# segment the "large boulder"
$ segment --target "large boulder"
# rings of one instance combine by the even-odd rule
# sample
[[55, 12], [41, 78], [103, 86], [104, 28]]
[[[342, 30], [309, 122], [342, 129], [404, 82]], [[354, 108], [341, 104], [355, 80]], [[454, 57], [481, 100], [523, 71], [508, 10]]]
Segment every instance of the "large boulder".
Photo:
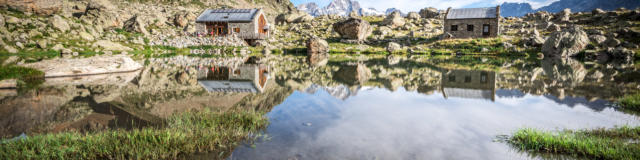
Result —
[[335, 73], [334, 79], [338, 81], [340, 81], [349, 85], [362, 84], [363, 84], [368, 81], [371, 77], [371, 72], [369, 68], [368, 68], [363, 64], [359, 64], [355, 65], [351, 65], [343, 66]]
[[310, 38], [307, 42], [307, 59], [311, 66], [322, 66], [327, 64], [329, 55], [328, 54], [329, 50], [329, 46], [327, 42], [323, 39], [319, 38]]
[[54, 16], [50, 18], [49, 22], [53, 28], [54, 28], [60, 31], [65, 32], [70, 30], [71, 29], [70, 26], [66, 20], [61, 17], [57, 15], [54, 15]]
[[419, 12], [419, 15], [423, 18], [436, 18], [439, 14], [438, 10], [436, 8], [430, 7], [428, 8], [421, 9]]
[[569, 28], [562, 31], [552, 33], [543, 46], [542, 51], [545, 55], [553, 57], [567, 57], [574, 56], [585, 48], [589, 42], [589, 39], [585, 31], [583, 31], [579, 26], [573, 26]]
[[99, 47], [104, 49], [104, 51], [132, 51], [132, 49], [128, 47], [122, 45], [118, 43], [110, 42], [112, 41], [103, 40], [99, 40], [93, 44], [93, 47]]
[[386, 50], [390, 53], [394, 53], [399, 51], [402, 50], [402, 46], [400, 44], [393, 42], [389, 42], [387, 48], [386, 46]]
[[627, 62], [633, 62], [634, 56], [635, 56], [635, 52], [631, 50], [627, 49], [623, 47], [618, 47], [614, 49], [613, 48], [609, 48], [607, 51], [611, 56], [612, 58], [620, 60]]
[[145, 25], [141, 17], [137, 15], [135, 15], [135, 16], [128, 20], [124, 23], [124, 29], [127, 31], [132, 32], [143, 33], [144, 35], [148, 35], [149, 33], [146, 29]]
[[40, 15], [51, 15], [58, 12], [62, 7], [63, 5], [63, 1], [59, 0], [0, 0], [0, 7], [4, 8], [8, 8], [16, 10], [23, 12], [34, 13]]
[[404, 19], [399, 11], [394, 11], [385, 18], [382, 22], [382, 24], [388, 26], [392, 28], [394, 28], [402, 26], [406, 23]]
[[313, 17], [307, 13], [306, 12], [298, 11], [290, 11], [290, 12], [282, 14], [276, 17], [275, 22], [278, 23], [295, 23], [308, 22], [311, 20], [313, 20]]
[[110, 1], [106, 0], [90, 0], [87, 5], [87, 10], [98, 10], [103, 11], [112, 10], [116, 8]]
[[362, 41], [366, 39], [372, 33], [373, 29], [367, 21], [361, 19], [355, 18], [350, 18], [350, 19], [333, 24], [333, 30], [340, 34], [342, 38], [357, 40]]
[[548, 85], [552, 86], [556, 86], [565, 87], [574, 86], [580, 84], [584, 79], [588, 72], [588, 70], [578, 61], [570, 58], [566, 59], [546, 58], [541, 61], [543, 67], [542, 68], [545, 73], [547, 77], [554, 81], [553, 83]]
[[416, 12], [409, 12], [407, 16], [407, 19], [416, 20], [421, 18], [421, 16]]
[[563, 22], [568, 22], [570, 21], [571, 9], [567, 8], [562, 11], [557, 13], [556, 12], [555, 19], [556, 21]]

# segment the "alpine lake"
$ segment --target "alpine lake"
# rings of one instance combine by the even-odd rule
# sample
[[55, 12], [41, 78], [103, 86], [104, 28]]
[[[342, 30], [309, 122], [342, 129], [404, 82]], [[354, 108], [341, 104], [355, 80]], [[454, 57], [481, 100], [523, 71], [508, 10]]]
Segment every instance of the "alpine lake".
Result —
[[44, 79], [35, 85], [25, 85], [16, 89], [0, 89], [0, 133], [6, 142], [38, 135], [71, 132], [87, 134], [116, 130], [129, 131], [144, 128], [166, 128], [165, 119], [179, 113], [208, 111], [221, 112], [242, 110], [260, 113], [269, 121], [246, 135], [219, 150], [181, 154], [184, 159], [461, 159], [573, 159], [569, 157], [522, 150], [505, 141], [518, 129], [529, 128], [551, 131], [590, 129], [640, 125], [639, 114], [621, 109], [616, 102], [618, 98], [636, 92], [640, 86], [640, 75], [636, 64], [594, 63], [570, 59], [543, 59], [512, 57], [442, 55], [438, 56], [400, 55], [393, 59], [374, 55], [333, 55], [325, 66], [314, 67], [307, 64], [303, 55], [277, 55], [249, 61], [224, 66], [214, 60], [201, 59], [195, 64], [174, 63], [176, 58], [154, 58], [145, 63], [144, 69], [135, 72], [81, 77]]

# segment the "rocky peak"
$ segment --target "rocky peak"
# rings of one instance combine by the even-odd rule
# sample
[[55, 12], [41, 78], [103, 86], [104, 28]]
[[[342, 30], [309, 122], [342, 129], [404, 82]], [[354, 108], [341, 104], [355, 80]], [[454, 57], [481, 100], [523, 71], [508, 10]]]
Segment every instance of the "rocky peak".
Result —
[[501, 16], [506, 17], [520, 17], [526, 15], [527, 13], [531, 13], [534, 12], [531, 5], [528, 3], [511, 3], [505, 2], [501, 5], [500, 10], [500, 12]]

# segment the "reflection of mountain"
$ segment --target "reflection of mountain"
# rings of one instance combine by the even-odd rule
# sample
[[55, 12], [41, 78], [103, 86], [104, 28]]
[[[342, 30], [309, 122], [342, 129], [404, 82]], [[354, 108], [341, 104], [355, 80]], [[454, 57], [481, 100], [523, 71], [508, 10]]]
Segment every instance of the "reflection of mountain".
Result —
[[598, 111], [601, 111], [608, 107], [607, 106], [608, 102], [604, 100], [599, 100], [591, 101], [591, 102], [584, 98], [580, 97], [565, 97], [561, 99], [555, 96], [547, 95], [543, 96], [558, 103], [567, 105], [570, 107], [574, 107], [577, 105], [581, 104], [586, 106], [591, 109]]
[[329, 94], [338, 99], [345, 100], [349, 97], [354, 96], [356, 96], [361, 87], [357, 87], [352, 91], [348, 86], [344, 85], [340, 85], [332, 87], [325, 87], [315, 84], [313, 84], [310, 86], [305, 90], [303, 92], [312, 94], [320, 90], [324, 90], [328, 92]]
[[443, 70], [443, 74], [441, 83], [443, 96], [446, 98], [451, 97], [465, 98], [478, 99], [485, 99], [495, 101], [495, 82], [496, 76], [495, 72], [485, 71], [459, 70]]

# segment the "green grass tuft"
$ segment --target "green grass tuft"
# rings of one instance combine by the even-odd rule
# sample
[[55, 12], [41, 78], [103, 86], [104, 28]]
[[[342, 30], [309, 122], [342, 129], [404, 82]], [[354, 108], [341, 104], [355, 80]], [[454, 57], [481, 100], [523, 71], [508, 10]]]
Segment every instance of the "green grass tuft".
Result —
[[636, 93], [638, 94], [634, 94], [625, 96], [618, 101], [618, 102], [622, 108], [622, 109], [636, 112], [640, 112], [640, 93]]
[[509, 139], [509, 143], [523, 150], [538, 152], [562, 154], [570, 155], [576, 157], [583, 157], [593, 159], [640, 159], [640, 145], [636, 142], [640, 137], [640, 127], [631, 128], [626, 126], [612, 129], [599, 129], [591, 130], [569, 131], [569, 130], [556, 133], [527, 128], [516, 131], [513, 136]]
[[65, 132], [31, 136], [28, 138], [0, 144], [0, 159], [175, 159], [182, 156], [199, 152], [208, 152], [229, 153], [237, 143], [246, 137], [249, 133], [254, 132], [266, 126], [267, 122], [262, 113], [242, 111], [231, 111], [222, 113], [205, 110], [197, 112], [188, 112], [174, 115], [167, 119], [167, 126], [158, 128], [146, 128], [130, 130], [115, 130], [90, 133]]

